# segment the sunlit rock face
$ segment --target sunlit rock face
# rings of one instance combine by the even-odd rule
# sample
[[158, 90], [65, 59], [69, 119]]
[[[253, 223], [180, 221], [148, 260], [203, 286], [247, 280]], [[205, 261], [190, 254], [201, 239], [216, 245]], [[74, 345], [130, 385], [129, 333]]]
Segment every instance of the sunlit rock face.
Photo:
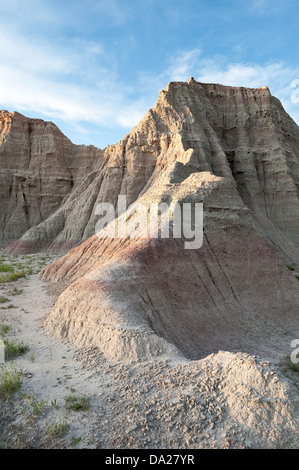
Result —
[[[140, 359], [159, 354], [181, 354], [194, 359], [219, 350], [240, 351], [274, 357], [285, 353], [298, 325], [299, 283], [285, 265], [289, 261], [298, 262], [299, 206], [298, 192], [299, 176], [299, 129], [267, 87], [249, 89], [199, 83], [192, 79], [187, 83], [170, 83], [160, 94], [156, 104], [124, 139], [100, 154], [91, 173], [78, 186], [74, 188], [51, 216], [25, 233], [13, 249], [20, 250], [39, 245], [39, 240], [46, 240], [48, 249], [72, 250], [42, 272], [42, 278], [56, 282], [67, 281], [70, 285], [59, 298], [47, 321], [49, 331], [83, 346], [98, 346], [109, 357], [117, 360]], [[195, 250], [188, 250], [181, 239], [144, 239], [128, 238], [100, 239], [94, 232], [98, 218], [95, 209], [100, 202], [109, 202], [116, 207], [119, 195], [126, 195], [128, 204], [138, 201], [148, 205], [165, 201], [169, 203], [202, 202], [204, 209], [204, 233], [202, 246]]]
[[126, 195], [130, 205], [174, 162], [183, 163], [185, 175], [205, 171], [232, 181], [246, 208], [250, 210], [258, 229], [279, 249], [290, 256], [298, 256], [299, 227], [298, 206], [299, 169], [298, 150], [299, 132], [298, 127], [267, 88], [251, 89], [199, 83], [192, 79], [187, 83], [170, 83], [160, 94], [156, 104], [136, 127], [122, 141], [103, 150], [90, 147], [73, 145], [54, 124], [27, 118], [19, 114], [2, 111], [1, 116], [0, 177], [2, 205], [1, 210], [1, 239], [4, 244], [19, 241], [11, 247], [15, 252], [40, 250], [45, 248], [66, 251], [92, 236], [97, 219], [95, 208], [99, 202], [110, 202], [116, 206], [118, 194]]

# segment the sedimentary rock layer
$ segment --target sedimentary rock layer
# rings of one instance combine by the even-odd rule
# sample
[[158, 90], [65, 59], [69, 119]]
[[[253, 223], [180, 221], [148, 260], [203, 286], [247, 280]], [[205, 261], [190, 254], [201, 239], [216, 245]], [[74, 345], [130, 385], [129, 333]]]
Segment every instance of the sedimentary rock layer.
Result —
[[[106, 355], [113, 359], [141, 359], [164, 352], [198, 358], [219, 350], [240, 351], [274, 357], [288, 353], [291, 340], [297, 335], [299, 293], [298, 282], [285, 265], [288, 260], [299, 262], [299, 129], [267, 87], [250, 89], [198, 83], [192, 79], [187, 83], [170, 83], [160, 94], [156, 104], [124, 139], [96, 156], [92, 170], [64, 198], [57, 209], [37, 225], [31, 226], [11, 249], [17, 251], [40, 249], [42, 245], [50, 250], [72, 250], [42, 272], [41, 278], [58, 282], [67, 281], [69, 286], [58, 300], [47, 321], [49, 331], [85, 346], [98, 345]], [[147, 206], [153, 203], [204, 203], [204, 227], [203, 246], [194, 250], [186, 249], [183, 239], [136, 238], [132, 236], [133, 222], [127, 238], [99, 238], [95, 233], [97, 204], [108, 201], [116, 208], [119, 194], [127, 196], [127, 203], [141, 202]], [[124, 218], [132, 220], [129, 208]]]
[[[34, 121], [36, 132], [30, 132], [28, 121], [19, 115], [5, 118], [16, 124], [5, 125], [2, 134], [6, 136], [1, 147], [1, 162], [7, 169], [1, 179], [8, 208], [3, 212], [8, 214], [1, 223], [4, 240], [22, 237], [15, 250], [39, 250], [41, 244], [51, 249], [61, 249], [65, 251], [94, 235], [96, 221], [95, 206], [101, 202], [110, 202], [116, 205], [118, 194], [127, 195], [129, 204], [135, 201], [169, 165], [177, 161], [184, 163], [186, 150], [193, 152], [186, 169], [189, 173], [207, 171], [226, 178], [233, 182], [245, 205], [252, 213], [259, 229], [278, 249], [292, 257], [298, 257], [299, 211], [298, 191], [299, 185], [299, 132], [298, 127], [267, 88], [250, 89], [199, 83], [192, 79], [187, 83], [170, 83], [160, 94], [156, 105], [147, 113], [142, 121], [118, 144], [107, 147], [104, 152], [88, 147], [78, 147], [74, 157], [74, 146], [52, 124]], [[38, 184], [36, 195], [34, 189], [27, 190], [35, 171]], [[13, 189], [6, 177], [7, 171], [14, 174], [9, 181], [17, 181]], [[31, 176], [28, 182], [20, 180], [27, 171]], [[78, 172], [77, 182], [82, 184], [72, 185]], [[16, 168], [22, 168], [22, 175], [16, 172]], [[29, 158], [33, 148], [34, 159]]]
[[[0, 238], [2, 244], [14, 243], [29, 230], [51, 217], [63, 204], [69, 195], [80, 187], [84, 180], [101, 161], [103, 152], [95, 147], [76, 146], [52, 123], [37, 119], [30, 119], [16, 112], [12, 113], [1, 111], [0, 116], [0, 191], [1, 195]], [[60, 233], [62, 226], [57, 220], [43, 238], [29, 239], [28, 251], [36, 251], [48, 245], [50, 241]]]
[[195, 359], [220, 349], [266, 355], [281, 354], [289, 345], [298, 321], [298, 309], [299, 295], [298, 282], [285, 266], [283, 260], [276, 250], [256, 229], [254, 221], [231, 181], [205, 172], [191, 174], [184, 182], [170, 183], [169, 175], [163, 175], [140, 199], [144, 204], [148, 201], [157, 202], [159, 197], [167, 192], [173, 202], [203, 201], [205, 209], [203, 246], [199, 249], [191, 250], [185, 249], [183, 239], [99, 239], [96, 235], [42, 271], [42, 277], [56, 282], [68, 279], [71, 284], [59, 298], [46, 323], [50, 331], [58, 336], [67, 338], [81, 346], [99, 346], [108, 357], [116, 360], [145, 359], [150, 355], [183, 353], [187, 357]]

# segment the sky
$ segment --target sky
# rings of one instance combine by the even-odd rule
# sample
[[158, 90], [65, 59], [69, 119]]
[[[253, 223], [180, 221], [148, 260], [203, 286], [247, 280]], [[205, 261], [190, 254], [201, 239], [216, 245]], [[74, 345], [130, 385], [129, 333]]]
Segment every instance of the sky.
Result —
[[279, 98], [288, 113], [299, 125], [299, 45], [298, 30], [299, 0], [149, 0], [0, 0], [0, 109], [19, 112], [29, 117], [53, 121], [75, 144], [94, 145], [101, 148], [116, 143], [131, 131], [158, 99], [159, 92], [171, 81], [187, 81], [192, 75], [198, 82], [250, 87], [268, 86], [272, 94]]

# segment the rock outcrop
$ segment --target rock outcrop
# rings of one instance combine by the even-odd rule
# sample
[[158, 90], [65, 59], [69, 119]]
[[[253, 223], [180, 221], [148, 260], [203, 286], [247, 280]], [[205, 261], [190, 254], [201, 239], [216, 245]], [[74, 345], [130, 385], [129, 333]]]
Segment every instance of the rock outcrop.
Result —
[[[65, 247], [68, 242], [77, 243], [79, 232], [89, 238], [42, 272], [42, 278], [58, 282], [67, 279], [70, 285], [60, 297], [47, 321], [47, 326], [52, 333], [69, 339], [82, 346], [98, 346], [111, 359], [145, 359], [149, 355], [182, 353], [189, 358], [196, 359], [218, 350], [239, 351], [275, 358], [289, 352], [291, 339], [297, 337], [299, 292], [298, 281], [286, 267], [286, 260], [299, 261], [299, 230], [299, 129], [267, 87], [256, 89], [236, 88], [210, 84], [201, 84], [192, 79], [187, 83], [171, 83], [162, 91], [156, 104], [136, 127], [118, 144], [105, 149], [103, 164], [92, 181], [86, 179], [78, 194], [75, 189], [54, 215], [30, 231], [31, 239], [48, 238], [57, 216], [63, 219], [63, 228], [50, 245]], [[161, 203], [204, 202], [204, 235], [202, 248], [187, 250], [182, 239], [132, 238], [99, 239], [94, 233], [96, 221], [95, 208], [99, 202], [110, 202], [116, 206], [118, 194], [127, 195], [129, 204], [138, 201], [144, 204]], [[84, 204], [84, 231], [80, 228]], [[133, 217], [128, 210], [127, 220]], [[26, 242], [27, 233], [20, 241]], [[74, 219], [75, 211], [81, 216]]]
[[[279, 371], [291, 352], [291, 342], [299, 336], [298, 322], [299, 282], [285, 264], [299, 265], [299, 129], [267, 87], [248, 89], [198, 83], [192, 78], [188, 83], [171, 83], [162, 91], [156, 104], [122, 141], [103, 150], [72, 144], [54, 124], [3, 111], [0, 117], [1, 142], [0, 146], [1, 238], [9, 253], [26, 253], [42, 250], [59, 251], [64, 255], [41, 271], [40, 277], [62, 292], [45, 323], [47, 332], [83, 347], [76, 355], [92, 373], [94, 390], [101, 384], [100, 407], [105, 406], [107, 429], [102, 434], [102, 420], [99, 424], [100, 445], [127, 445], [126, 436], [134, 430], [134, 444], [144, 445], [144, 425], [162, 448], [182, 445], [189, 448], [298, 448], [298, 383], [288, 380], [288, 373]], [[182, 208], [184, 203], [203, 204], [202, 246], [191, 249], [186, 243], [188, 235], [178, 236], [178, 222], [174, 208]], [[169, 227], [170, 237], [135, 236], [152, 207], [162, 203], [170, 207], [168, 218], [160, 215], [161, 229]], [[96, 209], [99, 203], [110, 203], [116, 210], [120, 195], [127, 197], [127, 209], [96, 234], [99, 215]], [[132, 393], [136, 395], [138, 414], [133, 416], [134, 426], [128, 429], [128, 416], [132, 409]], [[108, 237], [109, 228], [122, 227], [127, 226], [126, 236]], [[95, 403], [92, 421], [98, 422], [99, 407]], [[143, 206], [143, 219], [139, 218], [137, 202]], [[93, 425], [91, 438], [94, 445], [97, 430]]]
[[[298, 145], [299, 139], [298, 127], [267, 88], [250, 89], [198, 83], [193, 79], [186, 83], [171, 83], [162, 91], [156, 104], [145, 116], [143, 120], [118, 144], [106, 148], [104, 152], [90, 147], [73, 146], [51, 123], [26, 119], [15, 113], [10, 115], [4, 112], [2, 128], [1, 160], [4, 171], [1, 181], [5, 202], [1, 225], [4, 242], [23, 236], [15, 248], [15, 252], [39, 250], [41, 246], [48, 249], [66, 251], [94, 235], [96, 221], [95, 206], [101, 202], [110, 202], [116, 205], [119, 193], [127, 196], [130, 205], [164, 172], [166, 167], [174, 162], [181, 162], [188, 173], [207, 171], [232, 181], [246, 208], [250, 210], [258, 229], [280, 250], [291, 257], [299, 257], [298, 247], [299, 237], [299, 203], [298, 199], [299, 177]], [[185, 157], [185, 151], [192, 151], [192, 157]], [[32, 188], [31, 184], [37, 184], [36, 191]]]
[[[52, 216], [60, 208], [71, 193], [77, 190], [86, 178], [102, 160], [103, 151], [94, 147], [79, 146], [75, 145], [52, 123], [37, 119], [29, 119], [18, 113], [10, 113], [6, 111], [1, 111], [0, 116], [0, 183], [1, 203], [0, 226], [0, 240], [2, 244], [7, 245], [11, 244], [9, 251], [13, 249], [17, 243], [19, 251], [35, 252], [46, 247], [62, 231], [63, 221], [56, 218], [56, 227], [53, 223], [43, 238], [30, 237], [32, 227], [37, 227]], [[27, 244], [17, 242], [28, 231]]]

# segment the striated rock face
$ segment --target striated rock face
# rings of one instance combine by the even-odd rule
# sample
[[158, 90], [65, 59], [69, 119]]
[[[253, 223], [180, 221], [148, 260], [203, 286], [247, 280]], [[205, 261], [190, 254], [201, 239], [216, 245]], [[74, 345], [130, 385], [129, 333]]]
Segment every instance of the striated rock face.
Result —
[[[101, 160], [104, 152], [93, 147], [79, 146], [74, 145], [53, 123], [37, 119], [29, 119], [18, 113], [10, 113], [6, 111], [0, 111], [0, 188], [1, 198], [0, 231], [0, 240], [5, 244], [15, 242], [29, 230], [47, 219], [59, 209], [72, 191], [76, 190]], [[43, 239], [29, 239], [28, 251], [37, 251], [45, 246], [49, 246], [49, 241], [60, 232], [61, 228], [52, 227]]]
[[[93, 148], [73, 146], [51, 123], [26, 119], [15, 113], [13, 117], [4, 113], [2, 128], [1, 162], [6, 171], [1, 179], [5, 194], [5, 210], [8, 214], [1, 223], [4, 241], [22, 236], [15, 251], [36, 251], [42, 245], [52, 249], [67, 250], [94, 235], [96, 222], [95, 207], [99, 202], [110, 202], [116, 205], [118, 194], [126, 194], [129, 204], [135, 201], [169, 165], [181, 161], [188, 173], [207, 171], [232, 181], [244, 204], [251, 212], [258, 228], [277, 248], [291, 257], [298, 257], [299, 227], [299, 161], [298, 157], [299, 139], [299, 128], [283, 109], [279, 101], [271, 95], [268, 88], [248, 89], [209, 84], [201, 84], [191, 79], [188, 83], [171, 83], [162, 91], [156, 104], [136, 127], [121, 142], [102, 151]], [[15, 190], [6, 178], [7, 171], [14, 174]], [[33, 179], [38, 185], [35, 189], [27, 190]], [[187, 150], [194, 152], [185, 165]], [[32, 175], [28, 182], [19, 179], [36, 173], [36, 179]]]
[[[88, 239], [42, 272], [42, 278], [57, 282], [67, 279], [70, 285], [60, 297], [46, 323], [51, 332], [85, 346], [99, 346], [106, 355], [116, 360], [139, 359], [163, 353], [184, 355], [193, 359], [220, 350], [241, 351], [275, 357], [288, 354], [291, 340], [297, 336], [299, 291], [298, 281], [285, 266], [286, 260], [299, 261], [299, 128], [265, 86], [257, 90], [198, 83], [191, 80], [187, 83], [171, 83], [162, 91], [156, 104], [136, 127], [120, 143], [105, 150], [102, 165], [91, 179], [87, 178], [78, 190], [73, 191], [55, 214], [23, 236], [20, 243], [28, 244], [27, 234], [34, 240], [48, 237], [52, 226], [63, 219], [62, 229], [52, 242], [50, 248], [77, 242], [81, 233], [81, 240]], [[182, 239], [100, 239], [93, 234], [96, 221], [95, 206], [100, 202], [111, 202], [116, 205], [118, 194], [127, 195], [129, 204], [138, 201], [147, 204], [165, 201], [169, 203], [204, 202], [204, 245], [196, 250], [186, 250]]]

